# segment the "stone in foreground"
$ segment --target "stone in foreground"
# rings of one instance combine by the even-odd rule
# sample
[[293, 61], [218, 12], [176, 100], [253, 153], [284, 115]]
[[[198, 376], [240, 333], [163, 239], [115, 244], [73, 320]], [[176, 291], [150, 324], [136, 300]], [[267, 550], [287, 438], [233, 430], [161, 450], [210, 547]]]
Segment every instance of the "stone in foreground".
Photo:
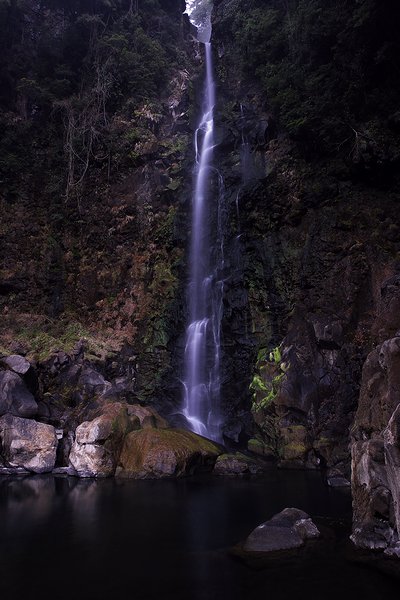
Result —
[[35, 473], [43, 473], [52, 471], [55, 465], [57, 445], [58, 444], [55, 428], [49, 425], [7, 414], [0, 418], [0, 438], [4, 460], [9, 467], [19, 467]]
[[117, 477], [133, 478], [137, 479], [179, 477], [192, 474], [200, 470], [206, 470], [211, 471], [217, 458], [222, 452], [219, 446], [204, 438], [188, 431], [167, 429], [149, 429], [130, 432], [125, 439], [116, 473]]
[[298, 548], [304, 545], [305, 541], [320, 537], [320, 532], [307, 513], [295, 508], [286, 508], [280, 513], [276, 515], [266, 522], [257, 527], [249, 536], [244, 543], [243, 548], [244, 552], [273, 552]]

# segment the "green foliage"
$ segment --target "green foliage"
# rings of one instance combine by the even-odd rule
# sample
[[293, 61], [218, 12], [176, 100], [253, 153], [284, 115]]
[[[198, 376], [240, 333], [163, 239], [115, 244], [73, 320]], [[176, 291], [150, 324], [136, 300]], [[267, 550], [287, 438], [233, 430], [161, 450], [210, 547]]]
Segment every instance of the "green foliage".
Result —
[[[351, 127], [357, 130], [356, 124], [376, 118], [377, 113], [383, 113], [388, 117], [397, 110], [399, 87], [398, 75], [400, 48], [397, 30], [393, 25], [392, 9], [378, 0], [288, 0], [284, 2], [276, 0], [250, 0], [244, 4], [235, 0], [227, 0], [220, 9], [221, 29], [234, 36], [235, 41], [230, 59], [235, 68], [239, 65], [243, 78], [256, 75], [269, 103], [290, 135], [311, 151], [333, 154], [339, 151], [349, 154], [355, 139]], [[384, 135], [391, 136], [387, 128]]]
[[153, 278], [150, 289], [154, 297], [161, 296], [163, 299], [168, 298], [173, 298], [178, 284], [177, 277], [173, 274], [171, 264], [170, 264], [159, 259], [154, 267]]
[[[40, 172], [44, 178], [58, 180], [58, 194], [81, 197], [83, 184], [93, 170], [107, 168], [109, 177], [120, 168], [113, 153], [115, 142], [113, 124], [116, 116], [137, 122], [139, 127], [154, 129], [161, 119], [160, 95], [167, 89], [173, 67], [185, 68], [185, 60], [176, 42], [180, 38], [179, 19], [174, 14], [174, 9], [157, 0], [141, 0], [137, 4], [126, 0], [70, 0], [44, 0], [33, 11], [31, 3], [24, 0], [1, 0], [0, 5], [0, 193], [9, 194], [20, 192], [23, 184]], [[140, 160], [140, 150], [132, 149], [134, 161]]]
[[177, 191], [182, 184], [182, 179], [178, 178], [176, 178], [167, 184], [166, 188], [172, 191]]
[[62, 350], [69, 353], [80, 339], [90, 337], [89, 332], [78, 322], [67, 322], [61, 321], [58, 323], [51, 323], [46, 327], [41, 326], [37, 327], [33, 326], [22, 329], [18, 334], [17, 339], [24, 343], [28, 343], [33, 357], [39, 361], [43, 361], [54, 352], [58, 350]]
[[177, 135], [177, 136], [166, 139], [163, 144], [163, 148], [162, 157], [168, 157], [175, 156], [178, 158], [182, 159], [187, 149], [188, 143], [188, 137], [185, 135]]
[[286, 367], [282, 362], [281, 350], [278, 346], [269, 352], [266, 348], [262, 348], [258, 353], [256, 365], [256, 370], [249, 388], [253, 392], [252, 399], [253, 399], [252, 406], [253, 411], [258, 412], [268, 408], [275, 400], [279, 392], [282, 382], [286, 376]]
[[282, 446], [281, 432], [279, 425], [279, 420], [275, 402], [280, 392], [282, 384], [286, 378], [287, 364], [283, 362], [281, 348], [277, 347], [271, 349], [265, 348], [261, 348], [258, 353], [253, 378], [249, 388], [252, 393], [252, 411], [258, 430], [257, 436], [259, 439], [260, 449], [267, 448], [277, 456], [281, 454]]
[[282, 360], [281, 351], [279, 347], [275, 347], [270, 353], [269, 356], [269, 360], [277, 365], [279, 365], [280, 364]]

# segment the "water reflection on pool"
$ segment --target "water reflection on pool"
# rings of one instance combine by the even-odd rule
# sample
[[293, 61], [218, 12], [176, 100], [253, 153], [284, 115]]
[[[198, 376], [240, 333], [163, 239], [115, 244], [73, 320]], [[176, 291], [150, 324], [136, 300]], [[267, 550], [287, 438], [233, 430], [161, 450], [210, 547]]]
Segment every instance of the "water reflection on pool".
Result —
[[334, 598], [351, 593], [376, 600], [395, 590], [395, 585], [386, 577], [346, 562], [342, 556], [301, 567], [283, 565], [279, 568], [252, 570], [229, 556], [228, 549], [246, 536], [256, 526], [287, 506], [296, 506], [315, 516], [350, 517], [350, 498], [348, 492], [331, 490], [324, 485], [318, 473], [274, 471], [256, 479], [195, 478], [176, 481], [147, 481], [83, 480], [46, 476], [0, 479], [0, 586], [4, 600], [17, 600], [25, 598], [89, 600], [118, 599], [153, 600], [157, 599], [220, 600], [282, 599], [315, 597]]

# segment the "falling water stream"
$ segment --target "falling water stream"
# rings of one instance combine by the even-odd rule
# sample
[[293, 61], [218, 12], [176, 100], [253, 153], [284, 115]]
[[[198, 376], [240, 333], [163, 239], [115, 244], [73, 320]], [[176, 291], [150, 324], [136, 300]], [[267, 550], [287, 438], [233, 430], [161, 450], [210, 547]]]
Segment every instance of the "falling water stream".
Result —
[[[204, 98], [201, 119], [195, 133], [195, 153], [196, 157], [192, 203], [192, 221], [189, 263], [190, 277], [188, 291], [189, 322], [187, 327], [184, 366], [184, 395], [183, 412], [193, 432], [217, 441], [221, 439], [219, 408], [220, 387], [221, 329], [223, 284], [222, 274], [223, 264], [223, 182], [213, 164], [215, 88], [212, 57], [210, 12], [202, 13], [202, 21], [198, 23], [192, 19], [198, 30], [198, 40], [204, 45], [205, 65]], [[190, 2], [188, 8], [190, 16]]]

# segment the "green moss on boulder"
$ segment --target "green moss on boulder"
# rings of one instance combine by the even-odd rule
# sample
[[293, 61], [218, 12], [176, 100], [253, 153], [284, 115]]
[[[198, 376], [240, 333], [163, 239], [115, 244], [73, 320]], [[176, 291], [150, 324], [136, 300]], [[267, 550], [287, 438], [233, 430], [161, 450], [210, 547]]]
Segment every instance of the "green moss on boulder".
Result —
[[302, 425], [295, 425], [287, 427], [281, 429], [282, 440], [281, 457], [282, 461], [295, 461], [299, 460], [301, 461], [306, 460], [307, 454], [311, 448], [309, 437], [306, 427]]
[[163, 429], [145, 429], [138, 431], [134, 431], [127, 435], [125, 439], [116, 473], [117, 477], [140, 479], [178, 477], [192, 474], [200, 470], [211, 471], [218, 457], [222, 453], [222, 449], [217, 445], [206, 439], [193, 433], [181, 430]]

